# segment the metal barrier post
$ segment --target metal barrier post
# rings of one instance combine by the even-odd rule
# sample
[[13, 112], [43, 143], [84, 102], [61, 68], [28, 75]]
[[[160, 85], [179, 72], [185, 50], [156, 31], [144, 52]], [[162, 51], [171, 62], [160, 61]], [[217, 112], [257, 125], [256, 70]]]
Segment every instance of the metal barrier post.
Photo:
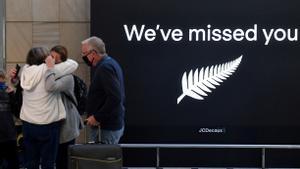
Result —
[[265, 159], [266, 161], [265, 152], [265, 148], [262, 148], [262, 169], [265, 169]]
[[160, 151], [159, 147], [156, 147], [156, 168], [159, 169], [160, 169]]

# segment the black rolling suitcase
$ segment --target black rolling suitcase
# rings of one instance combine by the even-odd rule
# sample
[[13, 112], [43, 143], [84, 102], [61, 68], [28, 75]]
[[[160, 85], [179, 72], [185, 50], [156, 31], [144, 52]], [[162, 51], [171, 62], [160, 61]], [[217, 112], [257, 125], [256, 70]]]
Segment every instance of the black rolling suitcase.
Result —
[[120, 146], [119, 145], [97, 144], [77, 144], [69, 147], [69, 169], [121, 169], [122, 167], [122, 150]]
[[81, 145], [74, 145], [69, 148], [69, 169], [121, 169], [122, 167], [122, 151], [120, 146], [116, 145], [93, 144], [92, 144], [85, 144]]

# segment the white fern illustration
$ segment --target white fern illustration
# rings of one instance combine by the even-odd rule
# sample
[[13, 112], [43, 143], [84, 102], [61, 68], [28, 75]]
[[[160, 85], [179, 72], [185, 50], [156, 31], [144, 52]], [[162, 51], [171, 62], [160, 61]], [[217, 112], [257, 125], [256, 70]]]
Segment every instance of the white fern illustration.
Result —
[[183, 92], [177, 99], [177, 104], [179, 104], [184, 97], [187, 96], [191, 97], [198, 100], [202, 100], [205, 98], [202, 96], [207, 96], [207, 93], [209, 93], [212, 91], [209, 89], [214, 89], [219, 85], [231, 75], [233, 74], [241, 62], [243, 56], [241, 55], [240, 57], [232, 61], [225, 63], [217, 65], [211, 66], [212, 67], [206, 66], [205, 70], [203, 66], [199, 72], [197, 68], [194, 72], [191, 69], [188, 75], [188, 77], [186, 72], [185, 71], [182, 77], [182, 92]]

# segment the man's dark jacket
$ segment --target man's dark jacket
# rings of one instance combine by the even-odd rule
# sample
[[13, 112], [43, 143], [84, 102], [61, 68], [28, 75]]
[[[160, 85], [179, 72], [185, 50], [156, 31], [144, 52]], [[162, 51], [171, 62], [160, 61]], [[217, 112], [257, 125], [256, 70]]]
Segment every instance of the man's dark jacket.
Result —
[[87, 101], [87, 106], [86, 108], [88, 115], [94, 115], [97, 121], [100, 122], [101, 129], [112, 130], [117, 130], [121, 129], [124, 125], [124, 119], [125, 109], [124, 105], [125, 99], [125, 94], [123, 74], [122, 70], [119, 64], [112, 58], [106, 55], [100, 62], [98, 62], [96, 66], [92, 68], [92, 72], [91, 83], [89, 89]]

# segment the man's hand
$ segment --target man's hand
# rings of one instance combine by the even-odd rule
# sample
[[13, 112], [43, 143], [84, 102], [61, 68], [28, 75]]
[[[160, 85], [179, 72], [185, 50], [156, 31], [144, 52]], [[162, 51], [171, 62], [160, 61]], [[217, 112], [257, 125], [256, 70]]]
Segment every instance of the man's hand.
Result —
[[101, 124], [96, 120], [94, 116], [93, 115], [89, 117], [85, 120], [87, 124], [87, 125], [92, 126], [97, 126]]

